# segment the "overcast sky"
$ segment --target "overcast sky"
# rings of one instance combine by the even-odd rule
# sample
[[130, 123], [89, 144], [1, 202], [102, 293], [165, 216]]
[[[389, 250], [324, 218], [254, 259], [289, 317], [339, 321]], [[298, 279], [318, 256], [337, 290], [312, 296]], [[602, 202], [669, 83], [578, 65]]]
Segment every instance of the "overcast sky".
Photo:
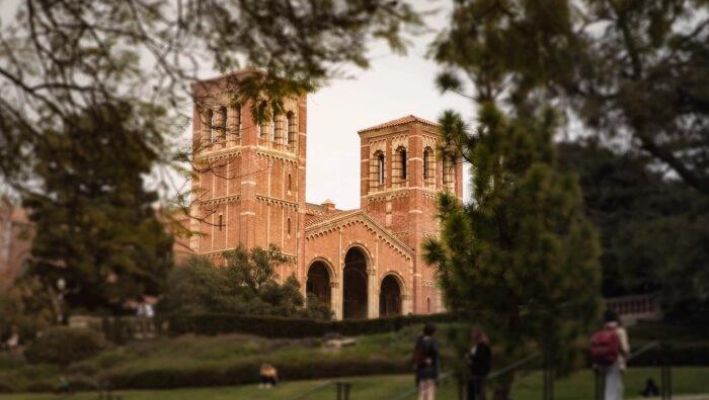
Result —
[[[434, 34], [416, 37], [415, 45], [405, 57], [392, 54], [385, 46], [377, 46], [371, 50], [372, 60], [370, 69], [363, 71], [353, 71], [353, 79], [332, 81], [328, 86], [309, 96], [308, 101], [308, 124], [306, 198], [308, 202], [320, 203], [328, 198], [334, 201], [339, 209], [359, 208], [360, 141], [357, 131], [383, 122], [412, 114], [435, 122], [445, 109], [453, 109], [462, 113], [469, 122], [474, 114], [473, 102], [453, 94], [441, 95], [435, 86], [434, 79], [438, 69], [435, 63], [424, 58]], [[447, 25], [449, 1], [420, 0], [415, 2], [418, 6], [428, 8], [434, 7], [443, 8], [439, 13], [425, 19], [432, 29], [438, 31]]]

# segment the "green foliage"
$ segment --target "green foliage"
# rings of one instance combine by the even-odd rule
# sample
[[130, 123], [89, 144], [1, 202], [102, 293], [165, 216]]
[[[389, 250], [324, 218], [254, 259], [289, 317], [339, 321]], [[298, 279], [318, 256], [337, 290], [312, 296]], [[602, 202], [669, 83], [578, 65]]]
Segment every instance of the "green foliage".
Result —
[[576, 143], [563, 143], [560, 147], [560, 159], [562, 167], [578, 171], [583, 189], [587, 214], [599, 230], [602, 241], [603, 289], [605, 296], [617, 296], [626, 294], [659, 292], [666, 315], [672, 319], [706, 319], [709, 295], [707, 270], [709, 231], [706, 197], [679, 182], [668, 179], [651, 169], [651, 160], [634, 153], [619, 154], [602, 147], [595, 140]]
[[455, 2], [450, 28], [441, 34], [434, 46], [435, 59], [446, 69], [438, 83], [443, 90], [462, 90], [461, 76], [472, 76], [474, 96], [483, 100], [504, 99], [517, 110], [535, 108], [541, 104], [555, 104], [587, 130], [605, 139], [621, 137], [626, 144], [651, 156], [689, 186], [705, 194], [709, 193], [709, 137], [706, 133], [709, 121], [709, 3], [702, 0], [655, 0], [633, 1], [609, 0], [555, 0], [539, 1], [517, 0], [462, 0]]
[[305, 338], [322, 337], [330, 333], [354, 336], [398, 331], [407, 326], [418, 325], [427, 322], [447, 322], [456, 320], [458, 316], [445, 314], [414, 316], [400, 316], [362, 320], [349, 320], [327, 321], [315, 319], [297, 318], [288, 318], [276, 316], [225, 314], [203, 314], [201, 315], [170, 315], [162, 318], [167, 320], [170, 333], [174, 335], [188, 334], [213, 335], [232, 333], [252, 334], [269, 338]]
[[22, 342], [34, 337], [39, 332], [54, 323], [57, 319], [56, 304], [53, 297], [54, 293], [44, 291], [37, 279], [27, 277], [23, 277], [14, 282], [12, 286], [0, 292], [0, 342], [4, 342], [14, 333], [18, 334]]
[[25, 351], [25, 357], [31, 363], [45, 363], [61, 365], [65, 365], [85, 359], [94, 356], [106, 347], [106, 343], [100, 335], [93, 330], [63, 327], [56, 327], [45, 330], [43, 334], [28, 345]]
[[244, 315], [292, 316], [305, 316], [330, 320], [332, 313], [315, 304], [306, 308], [298, 281], [292, 275], [279, 284], [275, 271], [276, 266], [286, 261], [277, 248], [272, 246], [268, 249], [256, 248], [248, 250], [241, 246], [234, 250], [224, 253], [225, 267], [217, 267], [206, 258], [196, 257], [187, 260], [186, 264], [171, 271], [168, 277], [167, 290], [158, 305], [158, 311], [167, 314], [185, 314], [226, 313]]
[[36, 149], [39, 160], [34, 166], [34, 172], [39, 177], [41, 190], [25, 195], [23, 203], [35, 228], [28, 274], [39, 279], [47, 290], [54, 291], [58, 280], [63, 279], [66, 285], [64, 298], [70, 307], [88, 310], [120, 310], [126, 300], [139, 298], [144, 295], [156, 295], [162, 291], [164, 278], [172, 263], [172, 238], [159, 220], [153, 205], [157, 198], [156, 192], [145, 189], [144, 177], [149, 174], [158, 156], [133, 122], [135, 109], [125, 104], [105, 104], [83, 114], [70, 117], [57, 129], [44, 131], [45, 139]]
[[[428, 240], [424, 245], [427, 261], [437, 265], [447, 305], [453, 311], [472, 313], [490, 332], [494, 343], [499, 343], [503, 362], [510, 362], [523, 356], [530, 351], [528, 345], [533, 342], [562, 370], [572, 364], [570, 348], [577, 337], [588, 333], [597, 316], [599, 287], [598, 244], [594, 228], [584, 215], [582, 195], [575, 175], [559, 170], [551, 139], [556, 127], [555, 115], [550, 111], [507, 118], [490, 102], [481, 103], [478, 130], [470, 135], [458, 115], [448, 111], [441, 119], [443, 137], [454, 149], [451, 156], [460, 155], [472, 164], [473, 200], [464, 206], [448, 193], [440, 196], [439, 209], [442, 226], [441, 240]], [[511, 380], [501, 384], [510, 386]]]

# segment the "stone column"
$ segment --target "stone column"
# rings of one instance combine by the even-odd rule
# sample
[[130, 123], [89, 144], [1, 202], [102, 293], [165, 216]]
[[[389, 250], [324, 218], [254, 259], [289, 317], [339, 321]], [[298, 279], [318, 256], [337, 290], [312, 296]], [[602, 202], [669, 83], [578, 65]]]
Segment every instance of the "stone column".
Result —
[[379, 318], [379, 295], [380, 289], [377, 278], [376, 267], [366, 269], [367, 270], [368, 286], [367, 290], [368, 296], [368, 309], [367, 318]]
[[402, 304], [401, 303], [402, 309], [402, 315], [407, 315], [413, 312], [411, 297], [411, 296], [407, 294], [403, 294], [401, 298]]
[[334, 312], [334, 318], [337, 320], [342, 320], [343, 316], [343, 285], [338, 281], [335, 280], [330, 283], [331, 287], [331, 307]]

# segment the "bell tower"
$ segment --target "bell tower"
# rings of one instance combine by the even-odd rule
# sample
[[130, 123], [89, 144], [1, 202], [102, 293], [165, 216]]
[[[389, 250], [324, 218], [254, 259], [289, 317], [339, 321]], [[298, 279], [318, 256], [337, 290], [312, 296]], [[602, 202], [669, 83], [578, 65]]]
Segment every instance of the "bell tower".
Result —
[[458, 160], [451, 160], [441, 156], [439, 127], [434, 123], [411, 115], [359, 131], [361, 142], [361, 207], [370, 215], [405, 243], [411, 247], [415, 254], [413, 263], [414, 279], [413, 313], [431, 313], [441, 311], [442, 306], [435, 278], [435, 269], [424, 262], [421, 245], [427, 237], [437, 237], [439, 233], [436, 197], [440, 191], [449, 191], [462, 200], [462, 163]]
[[[196, 83], [192, 86], [194, 99], [193, 122], [193, 149], [194, 171], [192, 183], [192, 216], [197, 217], [193, 219], [191, 230], [200, 233], [191, 238], [190, 248], [198, 254], [218, 257], [223, 251], [233, 249], [241, 244], [248, 248], [259, 246], [265, 248], [274, 243], [291, 261], [279, 273], [287, 275], [294, 273], [300, 278], [303, 268], [304, 240], [306, 121], [306, 96], [284, 98], [282, 111], [269, 110], [267, 120], [257, 124], [252, 114], [253, 102], [240, 103], [238, 93], [240, 81], [248, 74], [258, 73], [253, 71], [246, 71]], [[258, 107], [270, 107], [265, 101]]]

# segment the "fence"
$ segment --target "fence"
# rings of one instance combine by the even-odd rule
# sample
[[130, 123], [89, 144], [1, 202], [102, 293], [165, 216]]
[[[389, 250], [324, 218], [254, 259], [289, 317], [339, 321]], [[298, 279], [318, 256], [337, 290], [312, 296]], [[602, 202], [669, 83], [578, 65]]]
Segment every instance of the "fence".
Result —
[[662, 315], [658, 297], [659, 296], [652, 294], [646, 295], [635, 295], [612, 298], [607, 298], [605, 301], [607, 307], [617, 313], [626, 325], [631, 325], [640, 319], [653, 320], [660, 319]]

